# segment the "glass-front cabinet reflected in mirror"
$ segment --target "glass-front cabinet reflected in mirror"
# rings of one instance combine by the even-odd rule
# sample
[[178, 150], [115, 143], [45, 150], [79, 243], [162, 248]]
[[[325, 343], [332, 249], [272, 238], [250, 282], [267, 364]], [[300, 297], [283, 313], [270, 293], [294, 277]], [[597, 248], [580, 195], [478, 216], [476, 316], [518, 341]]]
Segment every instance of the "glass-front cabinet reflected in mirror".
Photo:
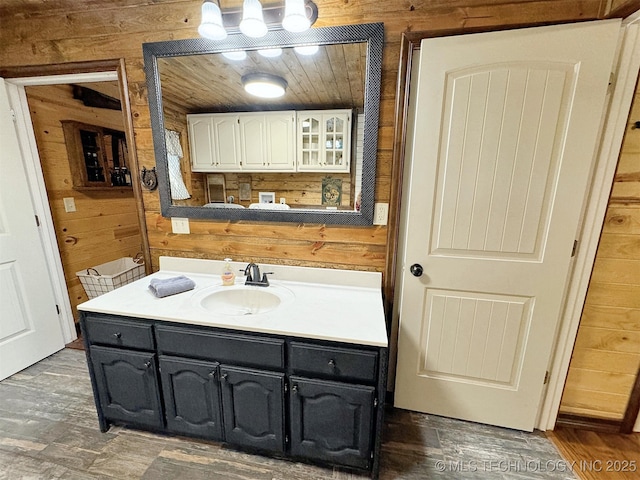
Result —
[[[259, 40], [236, 34], [219, 43], [200, 39], [143, 44], [162, 212], [164, 216], [197, 218], [367, 225], [372, 224], [376, 163], [383, 28], [382, 23], [339, 27], [316, 28], [300, 34], [274, 30]], [[269, 90], [257, 96], [256, 91], [264, 88]], [[211, 185], [216, 185], [216, 193], [212, 194]]]

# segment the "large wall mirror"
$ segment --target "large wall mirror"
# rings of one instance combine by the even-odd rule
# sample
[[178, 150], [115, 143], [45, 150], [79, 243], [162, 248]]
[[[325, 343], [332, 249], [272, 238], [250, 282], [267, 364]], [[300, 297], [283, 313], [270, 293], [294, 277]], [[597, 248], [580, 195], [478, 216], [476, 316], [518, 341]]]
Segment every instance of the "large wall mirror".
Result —
[[[162, 215], [168, 217], [357, 225], [371, 225], [373, 217], [383, 39], [383, 23], [309, 29], [303, 33], [272, 31], [258, 40], [236, 34], [217, 42], [201, 38], [143, 44]], [[284, 89], [284, 94], [276, 98], [257, 97], [247, 92], [244, 85], [255, 78], [273, 80]]]

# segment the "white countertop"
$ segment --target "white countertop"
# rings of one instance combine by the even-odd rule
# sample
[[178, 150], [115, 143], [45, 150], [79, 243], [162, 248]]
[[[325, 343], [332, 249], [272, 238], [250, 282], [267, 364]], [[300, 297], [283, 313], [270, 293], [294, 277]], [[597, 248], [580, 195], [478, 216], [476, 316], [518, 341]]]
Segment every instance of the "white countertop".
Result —
[[[206, 310], [198, 304], [204, 290], [223, 289], [219, 275], [225, 262], [214, 260], [184, 259], [160, 257], [160, 271], [78, 305], [78, 309], [84, 311], [232, 329], [384, 347], [388, 345], [381, 291], [381, 274], [377, 272], [367, 272], [260, 264], [261, 272], [274, 272], [268, 280], [275, 287], [274, 292], [281, 288], [291, 290], [294, 298], [269, 312], [250, 315], [222, 315]], [[197, 283], [194, 290], [162, 298], [155, 297], [148, 288], [151, 278], [169, 278], [183, 274]], [[246, 263], [231, 262], [237, 272], [236, 285], [244, 284], [244, 278], [239, 271]], [[269, 287], [250, 287], [269, 291]]]

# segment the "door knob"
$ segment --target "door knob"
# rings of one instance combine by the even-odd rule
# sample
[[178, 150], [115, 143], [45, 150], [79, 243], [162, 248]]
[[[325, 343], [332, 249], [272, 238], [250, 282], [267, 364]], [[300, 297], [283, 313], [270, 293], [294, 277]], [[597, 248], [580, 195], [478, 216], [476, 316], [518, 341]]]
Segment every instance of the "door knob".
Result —
[[421, 265], [416, 263], [416, 264], [411, 265], [410, 269], [410, 273], [416, 277], [418, 277], [422, 276], [423, 272], [424, 271], [422, 266]]

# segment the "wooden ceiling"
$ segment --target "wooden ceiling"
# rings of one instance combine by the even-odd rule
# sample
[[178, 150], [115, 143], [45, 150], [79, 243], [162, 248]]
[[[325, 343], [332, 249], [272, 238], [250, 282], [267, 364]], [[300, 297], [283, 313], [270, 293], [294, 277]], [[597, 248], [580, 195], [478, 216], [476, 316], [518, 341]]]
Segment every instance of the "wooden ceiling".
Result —
[[[284, 48], [281, 56], [276, 58], [265, 58], [256, 51], [249, 51], [246, 59], [241, 61], [230, 60], [219, 54], [194, 55], [181, 57], [159, 58], [158, 63], [164, 107], [183, 113], [266, 110], [346, 108], [362, 109], [364, 105], [364, 88], [366, 72], [366, 43], [323, 45], [316, 54], [310, 56], [297, 54], [293, 48]], [[240, 77], [250, 73], [265, 73], [279, 76], [285, 79], [288, 85], [284, 97], [273, 100], [260, 99], [245, 92]]]

